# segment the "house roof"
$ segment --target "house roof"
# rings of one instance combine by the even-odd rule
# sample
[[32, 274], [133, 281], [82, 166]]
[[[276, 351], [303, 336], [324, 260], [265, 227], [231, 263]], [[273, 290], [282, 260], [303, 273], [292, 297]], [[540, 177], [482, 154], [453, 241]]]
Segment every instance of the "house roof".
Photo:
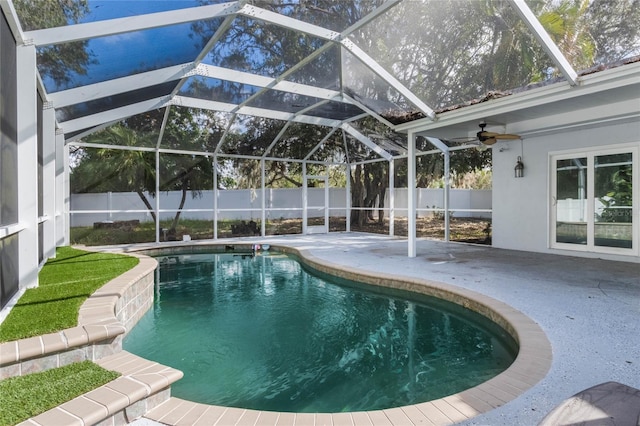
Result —
[[[291, 123], [321, 126], [320, 138], [339, 130], [385, 158], [393, 156], [393, 140], [379, 137], [361, 121], [370, 116], [393, 132], [421, 126], [428, 129], [461, 108], [504, 95], [532, 83], [531, 72], [476, 88], [473, 84], [489, 77], [490, 60], [497, 57], [495, 40], [512, 35], [518, 48], [503, 58], [506, 67], [532, 56], [527, 52], [536, 52], [538, 81], [551, 81], [567, 90], [580, 85], [579, 63], [566, 47], [556, 43], [540, 22], [558, 2], [551, 0], [542, 3], [519, 0], [486, 3], [469, 0], [345, 0], [338, 2], [323, 0], [283, 0], [225, 1], [221, 0], [139, 1], [87, 0], [85, 6], [61, 2], [44, 2], [48, 7], [28, 8], [37, 2], [10, 1], [2, 6], [18, 19], [22, 41], [36, 45], [42, 93], [55, 108], [58, 124], [70, 142], [128, 117], [169, 106], [214, 110], [226, 119], [228, 132], [243, 128], [242, 120], [249, 116], [277, 122], [283, 134]], [[640, 52], [639, 37], [620, 45], [622, 58]], [[476, 31], [471, 37], [463, 32]], [[36, 20], [34, 13], [44, 14]]]

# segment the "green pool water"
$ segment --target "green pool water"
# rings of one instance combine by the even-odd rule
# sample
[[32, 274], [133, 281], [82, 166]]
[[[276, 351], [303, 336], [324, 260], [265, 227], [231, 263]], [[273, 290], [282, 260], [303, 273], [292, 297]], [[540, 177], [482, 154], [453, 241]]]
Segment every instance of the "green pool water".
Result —
[[172, 385], [172, 395], [202, 403], [263, 410], [298, 412], [336, 412], [380, 409], [417, 403], [445, 396], [476, 385], [500, 373], [513, 363], [518, 346], [502, 329], [482, 316], [451, 303], [421, 295], [391, 291], [316, 275], [307, 271], [293, 258], [275, 253], [248, 255], [211, 253], [159, 257], [155, 304], [124, 340], [124, 349], [146, 358], [182, 370], [185, 377]]

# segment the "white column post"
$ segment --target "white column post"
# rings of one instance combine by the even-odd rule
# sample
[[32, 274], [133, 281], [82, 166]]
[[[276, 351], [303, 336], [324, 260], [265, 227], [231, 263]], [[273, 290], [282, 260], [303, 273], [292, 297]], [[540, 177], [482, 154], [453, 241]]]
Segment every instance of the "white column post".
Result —
[[446, 242], [450, 241], [450, 221], [449, 217], [450, 199], [450, 153], [448, 150], [443, 152], [444, 158], [444, 181], [445, 185], [444, 190], [444, 224], [445, 228], [444, 233], [444, 239]]
[[330, 190], [329, 169], [327, 166], [326, 170], [327, 170], [325, 182], [325, 189], [324, 193], [325, 205], [325, 210], [324, 214], [325, 224], [326, 233], [330, 233], [330, 226], [329, 222], [330, 218], [329, 212], [330, 206], [330, 201], [329, 192]]
[[346, 204], [345, 202], [346, 210], [346, 232], [350, 232], [350, 226], [351, 204], [352, 199], [351, 194], [351, 166], [348, 162], [345, 166], [346, 172]]
[[160, 171], [160, 153], [157, 146], [155, 152], [155, 200], [155, 208], [156, 220], [155, 224], [156, 236], [155, 242], [160, 242], [160, 233], [161, 229], [160, 224]]
[[56, 141], [55, 118], [55, 111], [51, 103], [45, 103], [43, 111], [43, 172], [43, 213], [46, 219], [43, 223], [43, 241], [44, 255], [45, 259], [55, 256], [56, 240], [56, 226], [55, 221], [56, 199]]
[[66, 184], [68, 165], [68, 150], [65, 146], [64, 134], [61, 128], [55, 131], [55, 211], [54, 215], [55, 219], [55, 245], [58, 246], [68, 245], [69, 241], [68, 235], [69, 207], [68, 209], [69, 198], [68, 187]]
[[63, 177], [63, 198], [64, 200], [63, 215], [65, 219], [64, 224], [64, 236], [65, 240], [64, 245], [69, 245], [71, 242], [70, 234], [71, 222], [71, 206], [70, 174], [70, 149], [63, 136], [63, 159], [64, 163], [63, 166], [64, 170]]
[[217, 166], [217, 156], [215, 153], [213, 156], [213, 239], [217, 241], [218, 235], [218, 189]]
[[39, 260], [38, 233], [38, 179], [37, 124], [36, 53], [35, 46], [27, 46], [23, 45], [16, 48], [17, 94], [17, 180], [19, 189], [18, 194], [18, 222], [25, 227], [18, 233], [19, 249], [19, 288], [29, 287], [37, 285]]
[[307, 206], [308, 202], [307, 185], [307, 166], [306, 162], [303, 162], [302, 165], [303, 180], [302, 201], [302, 234], [305, 235], [307, 234]]
[[265, 161], [262, 157], [260, 161], [261, 169], [261, 235], [263, 238], [266, 234], [266, 195], [265, 184], [266, 180], [265, 171]]
[[409, 131], [408, 136], [408, 183], [407, 181], [408, 189], [408, 257], [412, 258], [416, 256], [416, 160], [415, 153], [416, 137], [414, 131]]
[[388, 187], [389, 195], [389, 235], [394, 237], [395, 229], [395, 185], [394, 180], [395, 176], [395, 168], [394, 159], [389, 160], [389, 189]]

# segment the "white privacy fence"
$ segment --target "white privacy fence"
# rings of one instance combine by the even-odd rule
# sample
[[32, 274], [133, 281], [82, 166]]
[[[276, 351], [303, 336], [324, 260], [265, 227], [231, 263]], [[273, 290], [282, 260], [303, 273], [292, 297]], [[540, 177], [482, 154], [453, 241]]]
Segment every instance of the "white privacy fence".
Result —
[[[91, 194], [72, 194], [70, 200], [71, 226], [92, 226], [95, 222], [128, 220], [151, 221], [152, 217], [144, 203], [136, 192], [120, 193], [112, 192]], [[261, 220], [263, 203], [261, 190], [219, 190], [218, 194], [217, 207], [217, 220]], [[299, 188], [293, 189], [266, 189], [264, 205], [266, 219], [295, 218], [303, 218], [303, 191]], [[454, 217], [491, 217], [491, 190], [450, 189], [450, 209]], [[188, 193], [181, 215], [182, 219], [214, 220], [214, 191], [202, 191], [194, 197]], [[444, 189], [418, 189], [417, 196], [418, 216], [425, 216], [444, 208]], [[182, 193], [177, 191], [159, 193], [160, 219], [172, 219], [179, 206]], [[346, 216], [347, 197], [345, 188], [329, 188], [329, 216]], [[323, 209], [325, 202], [323, 188], [309, 188], [307, 193], [308, 217], [319, 217], [324, 215]], [[408, 189], [395, 189], [394, 200], [394, 217], [405, 217], [407, 212]], [[388, 190], [384, 202], [385, 216], [389, 216], [390, 208]], [[147, 200], [155, 209], [156, 199], [145, 193]]]

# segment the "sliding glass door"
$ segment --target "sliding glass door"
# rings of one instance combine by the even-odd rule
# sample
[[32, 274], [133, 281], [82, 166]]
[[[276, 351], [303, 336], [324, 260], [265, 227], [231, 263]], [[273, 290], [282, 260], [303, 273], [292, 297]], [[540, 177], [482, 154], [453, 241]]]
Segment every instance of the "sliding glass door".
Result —
[[639, 241], [638, 206], [638, 148], [621, 149], [573, 154], [559, 154], [551, 157], [552, 171], [551, 246], [555, 248], [563, 248], [587, 251], [637, 254]]
[[633, 158], [632, 152], [616, 154], [594, 156], [594, 246], [607, 247], [633, 248]]

